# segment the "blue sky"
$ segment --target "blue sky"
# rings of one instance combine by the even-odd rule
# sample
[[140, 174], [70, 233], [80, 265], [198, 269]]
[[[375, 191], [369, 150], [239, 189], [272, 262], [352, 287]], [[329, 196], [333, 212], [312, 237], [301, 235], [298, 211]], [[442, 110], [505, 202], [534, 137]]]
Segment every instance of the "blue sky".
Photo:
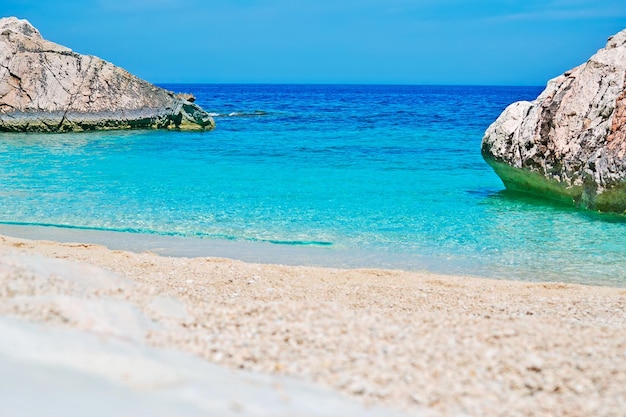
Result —
[[152, 82], [361, 83], [521, 85], [543, 85], [551, 78], [583, 62], [606, 42], [607, 37], [626, 27], [626, 0], [612, 0], [292, 0], [2, 0], [1, 13], [27, 19], [40, 30], [45, 38], [67, 46], [81, 53], [97, 55]]

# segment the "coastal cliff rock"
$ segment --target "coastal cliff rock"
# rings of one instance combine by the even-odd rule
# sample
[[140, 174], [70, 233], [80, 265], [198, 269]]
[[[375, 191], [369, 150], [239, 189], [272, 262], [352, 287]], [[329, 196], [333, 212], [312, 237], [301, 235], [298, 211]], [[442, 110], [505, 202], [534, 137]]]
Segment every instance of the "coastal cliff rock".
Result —
[[210, 115], [190, 100], [191, 96], [177, 95], [138, 78], [125, 70], [97, 57], [78, 54], [68, 48], [43, 39], [38, 30], [27, 21], [10, 17], [0, 19], [0, 131], [47, 132], [142, 128], [158, 128], [188, 130], [202, 130], [214, 128], [214, 123]]
[[585, 63], [550, 81], [545, 89], [534, 102], [518, 102], [510, 105], [486, 131], [482, 141], [482, 155], [500, 177], [508, 189], [532, 193], [563, 201], [571, 202], [582, 207], [596, 210], [622, 213], [626, 211], [626, 29], [609, 38], [606, 47], [600, 50]]

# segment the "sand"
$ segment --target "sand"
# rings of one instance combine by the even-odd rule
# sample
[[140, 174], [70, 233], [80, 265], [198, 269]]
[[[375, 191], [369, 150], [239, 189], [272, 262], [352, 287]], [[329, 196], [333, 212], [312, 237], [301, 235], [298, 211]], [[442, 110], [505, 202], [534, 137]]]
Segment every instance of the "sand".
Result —
[[0, 240], [0, 318], [27, 320], [52, 331], [72, 331], [160, 351], [177, 351], [216, 368], [269, 379], [270, 387], [280, 377], [283, 385], [306, 386], [290, 392], [293, 399], [309, 389], [317, 393], [284, 412], [265, 404], [267, 414], [253, 412], [254, 394], [247, 394], [233, 412], [239, 415], [367, 415], [421, 415], [522, 416], [626, 416], [626, 289], [555, 283], [533, 283], [375, 269], [342, 269], [256, 264], [218, 258], [178, 258], [108, 249], [100, 245], [27, 240], [3, 236]]

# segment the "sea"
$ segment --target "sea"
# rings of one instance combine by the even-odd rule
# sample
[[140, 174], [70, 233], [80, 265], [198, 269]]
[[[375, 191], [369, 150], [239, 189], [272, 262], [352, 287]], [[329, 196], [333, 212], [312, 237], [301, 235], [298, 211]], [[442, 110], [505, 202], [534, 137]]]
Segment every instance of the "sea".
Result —
[[533, 281], [557, 281], [601, 285], [626, 286], [626, 216], [593, 212], [508, 191], [479, 154], [484, 131], [511, 102], [535, 99], [543, 87], [364, 85], [269, 85], [165, 84], [168, 90], [195, 94], [196, 102], [215, 117], [216, 129], [207, 132], [123, 131], [53, 134], [0, 134], [0, 233], [13, 234], [26, 230], [36, 237], [49, 236], [58, 239], [105, 241], [109, 245], [176, 256], [221, 256], [249, 261], [341, 267], [386, 268]]

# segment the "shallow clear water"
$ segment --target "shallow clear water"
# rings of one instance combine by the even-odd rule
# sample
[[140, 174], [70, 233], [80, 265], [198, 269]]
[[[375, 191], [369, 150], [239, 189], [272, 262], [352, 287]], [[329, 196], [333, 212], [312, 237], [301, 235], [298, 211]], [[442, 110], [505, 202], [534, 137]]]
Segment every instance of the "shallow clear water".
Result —
[[601, 215], [509, 193], [480, 156], [480, 142], [485, 128], [513, 101], [536, 98], [541, 88], [525, 87], [330, 86], [213, 85], [167, 85], [168, 89], [195, 93], [198, 104], [215, 114], [217, 128], [212, 132], [192, 133], [143, 131], [44, 135], [0, 134], [0, 222], [8, 224], [50, 225], [227, 240], [272, 242], [278, 245], [300, 245], [323, 254], [360, 254], [363, 265], [392, 267], [528, 279], [626, 285], [626, 218], [617, 216]]

